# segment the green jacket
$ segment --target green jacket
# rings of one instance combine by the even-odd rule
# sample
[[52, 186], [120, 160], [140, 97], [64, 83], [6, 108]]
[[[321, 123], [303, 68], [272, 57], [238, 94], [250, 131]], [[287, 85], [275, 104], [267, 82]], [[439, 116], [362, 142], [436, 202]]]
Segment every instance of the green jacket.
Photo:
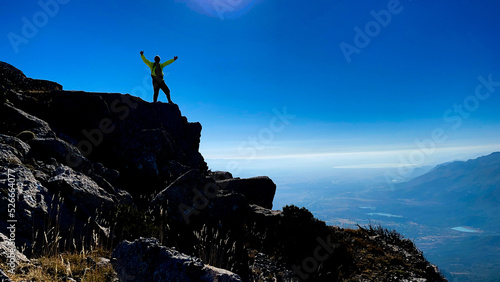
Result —
[[[146, 59], [144, 55], [141, 55], [141, 57], [145, 64], [149, 66], [151, 70], [151, 74], [152, 76], [156, 76], [155, 71], [156, 68], [154, 62], [152, 62]], [[162, 69], [162, 77], [163, 75], [163, 68], [168, 65], [174, 62], [176, 60], [172, 59], [171, 60], [165, 61], [166, 62], [160, 64], [160, 65]]]

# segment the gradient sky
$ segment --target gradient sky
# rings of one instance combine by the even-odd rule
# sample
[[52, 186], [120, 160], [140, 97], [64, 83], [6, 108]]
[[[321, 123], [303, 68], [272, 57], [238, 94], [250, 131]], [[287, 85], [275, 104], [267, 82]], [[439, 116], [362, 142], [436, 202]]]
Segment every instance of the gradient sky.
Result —
[[[190, 121], [199, 121], [203, 126], [201, 150], [211, 168], [232, 171], [237, 175], [246, 175], [255, 169], [289, 168], [382, 167], [431, 164], [500, 150], [500, 36], [500, 1], [430, 0], [349, 1], [329, 0], [302, 1], [278, 0], [215, 0], [109, 1], [77, 0], [1, 1], [0, 59], [17, 67], [30, 77], [57, 81], [67, 90], [128, 93], [152, 102], [149, 72], [139, 56], [141, 49], [151, 61], [157, 53], [164, 61], [179, 55], [179, 60], [164, 69], [166, 81], [172, 92], [172, 99]], [[167, 101], [160, 92], [160, 101]]]

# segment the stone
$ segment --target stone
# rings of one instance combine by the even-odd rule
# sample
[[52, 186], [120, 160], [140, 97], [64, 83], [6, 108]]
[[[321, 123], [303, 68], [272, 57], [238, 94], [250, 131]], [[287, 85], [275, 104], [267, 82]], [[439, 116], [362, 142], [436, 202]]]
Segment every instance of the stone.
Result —
[[5, 264], [9, 262], [9, 254], [10, 256], [12, 250], [14, 251], [13, 254], [13, 258], [17, 266], [20, 262], [29, 262], [29, 259], [22, 253], [16, 248], [12, 248], [11, 242], [8, 237], [4, 234], [0, 232], [0, 261]]
[[28, 90], [35, 92], [42, 92], [47, 91], [62, 90], [62, 85], [50, 81], [27, 78], [22, 71], [9, 64], [4, 62], [0, 62], [0, 84], [16, 89]]
[[121, 281], [134, 281], [138, 282], [155, 281], [224, 281], [231, 282], [242, 281], [239, 276], [231, 272], [214, 267], [204, 265], [200, 259], [194, 258], [170, 248], [161, 246], [157, 240], [153, 238], [140, 238], [133, 242], [123, 241], [113, 250], [111, 262], [115, 271]]
[[222, 171], [210, 171], [209, 173], [209, 177], [210, 176], [217, 181], [231, 179], [233, 178], [232, 174], [230, 172]]
[[198, 170], [190, 170], [181, 176], [163, 190], [156, 195], [151, 204], [151, 208], [154, 210], [161, 208], [166, 211], [170, 219], [188, 224], [190, 224], [193, 220], [207, 222], [213, 221], [230, 222], [236, 222], [246, 213], [247, 207], [247, 202], [244, 196], [240, 194], [223, 192], [213, 179], [204, 177]]
[[29, 131], [33, 133], [36, 137], [50, 137], [54, 138], [55, 136], [48, 123], [35, 116], [28, 113], [9, 104], [2, 104], [0, 107], [0, 117], [2, 122], [0, 128], [0, 133], [11, 136], [15, 136], [24, 131]]
[[227, 191], [241, 194], [245, 196], [250, 204], [255, 204], [263, 207], [268, 209], [272, 209], [273, 205], [273, 201], [276, 190], [276, 185], [269, 177], [264, 176], [260, 177], [256, 177], [244, 179], [231, 179], [216, 181], [221, 187], [221, 189]]

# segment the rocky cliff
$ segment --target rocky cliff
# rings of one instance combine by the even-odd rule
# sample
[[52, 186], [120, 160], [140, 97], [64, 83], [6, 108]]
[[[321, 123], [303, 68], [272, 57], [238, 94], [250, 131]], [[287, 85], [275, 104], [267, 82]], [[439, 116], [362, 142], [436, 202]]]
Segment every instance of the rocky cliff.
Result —
[[[66, 91], [57, 83], [27, 78], [22, 72], [9, 64], [0, 62], [0, 162], [1, 200], [0, 242], [2, 270], [13, 277], [22, 277], [29, 269], [36, 268], [35, 257], [97, 249], [110, 250], [108, 259], [114, 270], [112, 278], [127, 281], [262, 281], [296, 281], [303, 280], [318, 281], [365, 280], [394, 281], [443, 281], [439, 271], [426, 260], [412, 242], [382, 228], [364, 228], [349, 230], [328, 226], [313, 217], [307, 210], [288, 205], [281, 211], [271, 210], [276, 186], [268, 177], [237, 179], [228, 172], [211, 172], [198, 150], [202, 126], [188, 121], [176, 105], [146, 102], [136, 97], [121, 94]], [[82, 279], [77, 274], [66, 271], [59, 279]], [[94, 270], [97, 264], [88, 256], [87, 262]]]

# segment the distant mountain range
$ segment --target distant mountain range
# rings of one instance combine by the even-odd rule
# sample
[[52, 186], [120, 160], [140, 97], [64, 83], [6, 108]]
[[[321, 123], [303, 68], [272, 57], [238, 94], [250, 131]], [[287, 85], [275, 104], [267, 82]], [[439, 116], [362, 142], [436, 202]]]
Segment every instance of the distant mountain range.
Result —
[[[490, 155], [466, 161], [459, 161], [443, 164], [437, 166], [429, 172], [408, 182], [401, 184], [399, 188], [413, 193], [418, 191], [424, 196], [434, 196], [444, 200], [459, 200], [464, 198], [490, 196], [488, 202], [494, 201], [498, 203], [500, 193], [500, 152], [495, 152]], [[435, 189], [439, 187], [443, 189]]]
[[430, 211], [434, 211], [437, 213], [422, 213], [420, 217], [428, 217], [428, 219], [438, 219], [446, 217], [447, 224], [465, 225], [483, 230], [500, 231], [499, 219], [500, 205], [500, 152], [496, 152], [489, 155], [466, 161], [457, 161], [439, 165], [427, 173], [407, 182], [396, 185], [396, 191], [389, 196], [399, 203], [409, 207], [427, 205]]
[[407, 182], [396, 185], [394, 191], [379, 196], [380, 204], [388, 213], [401, 214], [406, 221], [397, 228], [407, 236], [411, 236], [429, 257], [432, 262], [439, 265], [450, 281], [497, 281], [500, 277], [500, 223], [500, 152], [496, 152], [489, 155], [465, 161], [455, 161], [439, 165], [428, 172]]

